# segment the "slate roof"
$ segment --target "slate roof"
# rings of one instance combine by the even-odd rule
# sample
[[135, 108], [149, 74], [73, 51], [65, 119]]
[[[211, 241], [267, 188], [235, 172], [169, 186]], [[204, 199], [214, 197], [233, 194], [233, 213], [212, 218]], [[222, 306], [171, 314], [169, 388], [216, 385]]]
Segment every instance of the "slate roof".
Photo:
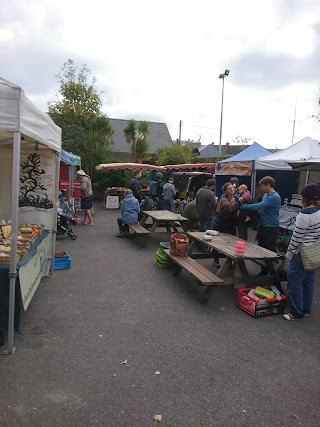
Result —
[[[165, 123], [147, 122], [149, 127], [149, 133], [147, 137], [147, 141], [149, 145], [149, 154], [155, 154], [158, 148], [164, 146], [172, 146], [172, 139]], [[114, 133], [112, 137], [113, 145], [111, 150], [115, 153], [131, 153], [131, 143], [128, 143], [125, 137], [124, 130], [127, 127], [129, 120], [119, 119], [115, 119], [109, 118], [109, 122], [114, 129]]]
[[219, 148], [210, 144], [208, 145], [199, 147], [198, 150], [200, 154], [200, 157], [212, 157], [219, 156]]

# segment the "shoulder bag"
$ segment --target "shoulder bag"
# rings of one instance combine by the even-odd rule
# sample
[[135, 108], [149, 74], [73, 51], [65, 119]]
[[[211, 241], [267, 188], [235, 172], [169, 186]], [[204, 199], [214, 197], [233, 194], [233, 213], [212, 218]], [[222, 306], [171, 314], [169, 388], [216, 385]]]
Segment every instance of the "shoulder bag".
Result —
[[299, 251], [300, 251], [303, 264], [305, 272], [306, 271], [312, 271], [316, 270], [320, 268], [320, 236], [316, 242], [309, 246], [306, 246], [302, 244], [299, 245]]

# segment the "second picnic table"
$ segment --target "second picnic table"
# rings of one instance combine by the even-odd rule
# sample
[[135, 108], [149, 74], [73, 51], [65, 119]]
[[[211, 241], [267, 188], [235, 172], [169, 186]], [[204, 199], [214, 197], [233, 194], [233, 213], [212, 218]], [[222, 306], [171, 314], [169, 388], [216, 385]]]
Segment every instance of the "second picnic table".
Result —
[[[178, 232], [178, 227], [182, 227], [183, 231], [186, 232], [188, 231], [187, 225], [188, 219], [178, 214], [165, 210], [158, 210], [156, 211], [144, 211], [142, 220], [140, 221], [140, 225], [144, 227], [146, 226], [146, 222], [148, 218], [152, 218], [153, 222], [150, 229], [150, 233], [161, 234], [171, 234], [173, 229], [173, 232]], [[164, 233], [158, 230], [161, 226], [166, 228], [166, 232]]]

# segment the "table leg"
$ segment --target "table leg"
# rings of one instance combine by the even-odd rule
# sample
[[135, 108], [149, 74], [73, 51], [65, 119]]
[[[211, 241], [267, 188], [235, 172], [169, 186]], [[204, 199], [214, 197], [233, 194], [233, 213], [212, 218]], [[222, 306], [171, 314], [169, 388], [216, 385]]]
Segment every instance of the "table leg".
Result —
[[159, 225], [158, 221], [155, 221], [150, 229], [150, 232], [154, 232], [158, 227]]
[[226, 258], [226, 260], [224, 264], [219, 268], [216, 274], [219, 277], [221, 277], [225, 275], [231, 266], [232, 262], [232, 259], [230, 258]]
[[191, 255], [195, 249], [196, 247], [196, 242], [195, 240], [191, 240], [191, 242], [189, 246], [188, 253], [189, 256], [191, 256]]
[[147, 215], [144, 214], [142, 220], [140, 221], [140, 225], [144, 226], [147, 219]]
[[200, 298], [200, 303], [202, 304], [206, 304], [209, 300], [213, 292], [214, 288], [216, 288], [216, 286], [207, 286], [203, 293], [202, 294]]
[[180, 224], [184, 232], [188, 232], [189, 231], [186, 223], [184, 222], [180, 222]]

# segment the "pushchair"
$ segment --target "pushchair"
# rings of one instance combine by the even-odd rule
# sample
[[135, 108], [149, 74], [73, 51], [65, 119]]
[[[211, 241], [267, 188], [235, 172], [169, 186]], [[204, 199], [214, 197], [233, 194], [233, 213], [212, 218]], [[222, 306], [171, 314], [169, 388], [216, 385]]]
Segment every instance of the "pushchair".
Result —
[[77, 235], [74, 233], [72, 229], [72, 225], [76, 225], [78, 223], [69, 215], [68, 215], [61, 210], [60, 209], [60, 213], [58, 209], [57, 224], [57, 234], [58, 236], [65, 235], [65, 234], [73, 240], [77, 240]]
[[[292, 232], [293, 226], [295, 222], [295, 217], [294, 217], [289, 220], [288, 225], [284, 228], [280, 227], [277, 242], [277, 250], [282, 254], [286, 253], [287, 250], [292, 236], [293, 230]], [[288, 229], [291, 228], [291, 230]]]
[[140, 206], [142, 212], [144, 211], [148, 211], [157, 210], [158, 208], [159, 199], [156, 197], [150, 198], [145, 196], [141, 201]]

